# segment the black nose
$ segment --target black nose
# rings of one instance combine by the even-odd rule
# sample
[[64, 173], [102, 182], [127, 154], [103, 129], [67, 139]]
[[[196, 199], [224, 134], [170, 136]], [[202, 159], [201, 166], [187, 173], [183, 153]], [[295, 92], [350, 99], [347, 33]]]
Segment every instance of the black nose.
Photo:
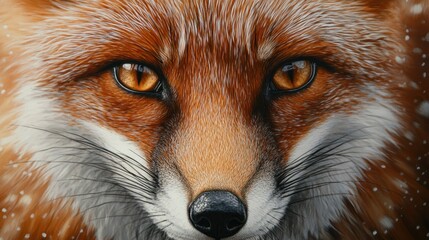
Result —
[[196, 198], [189, 208], [189, 217], [194, 227], [201, 232], [216, 239], [225, 238], [233, 235], [239, 231], [244, 225], [247, 219], [246, 208], [239, 198], [230, 192], [217, 190], [215, 191], [210, 191], [204, 192]]

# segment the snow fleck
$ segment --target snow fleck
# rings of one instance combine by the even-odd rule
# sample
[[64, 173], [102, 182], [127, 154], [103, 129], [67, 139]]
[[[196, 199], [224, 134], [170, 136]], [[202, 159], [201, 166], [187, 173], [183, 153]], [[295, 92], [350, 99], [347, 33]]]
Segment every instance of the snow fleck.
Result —
[[20, 191], [19, 193], [20, 195], [24, 195], [24, 191]]
[[405, 57], [396, 56], [395, 59], [395, 61], [399, 64], [401, 64], [405, 63]]
[[12, 218], [15, 217], [15, 213], [11, 213], [11, 216]]
[[6, 25], [3, 25], [3, 29], [8, 29], [8, 25], [4, 24]]
[[46, 238], [47, 236], [47, 234], [43, 232], [42, 235], [43, 238]]
[[16, 231], [21, 231], [21, 229], [22, 228], [18, 227], [17, 226]]
[[24, 238], [27, 239], [31, 238], [30, 237], [30, 234], [26, 233], [28, 234], [25, 234]]
[[413, 51], [413, 53], [417, 54], [421, 54], [422, 53], [422, 49], [420, 48], [414, 48]]
[[412, 132], [408, 131], [407, 130], [404, 134], [404, 135], [408, 140], [413, 141], [414, 140], [414, 136]]
[[372, 192], [377, 192], [378, 190], [377, 186], [376, 188], [375, 186], [372, 190], [374, 191]]
[[13, 51], [9, 51], [9, 55], [12, 55], [13, 53]]
[[407, 184], [399, 179], [395, 179], [394, 182], [397, 187], [404, 189], [408, 188]]
[[381, 165], [381, 168], [385, 169], [386, 167], [386, 165]]
[[419, 89], [419, 86], [417, 85], [418, 84], [413, 81], [412, 82], [411, 80], [410, 85], [413, 89]]
[[429, 31], [425, 36], [425, 40], [429, 42]]
[[418, 224], [416, 227], [416, 230], [419, 230], [420, 228], [420, 226]]
[[5, 213], [7, 212], [7, 209], [6, 208], [2, 208], [2, 212]]
[[410, 9], [410, 12], [413, 14], [418, 15], [416, 14], [421, 14], [423, 10], [422, 4], [417, 4], [413, 5]]
[[7, 218], [7, 215], [3, 215], [2, 218], [5, 219]]
[[384, 217], [380, 219], [380, 223], [383, 227], [387, 229], [391, 229], [393, 226], [393, 220], [390, 218], [386, 216], [384, 216]]
[[426, 78], [427, 77], [427, 73], [425, 71], [423, 74], [423, 78]]
[[405, 41], [409, 41], [410, 40], [410, 36], [408, 35], [405, 36]]
[[429, 101], [423, 101], [418, 108], [417, 111], [419, 114], [427, 118], [429, 118]]
[[30, 218], [34, 218], [35, 214], [33, 212], [30, 216]]
[[377, 231], [373, 231], [372, 233], [374, 236], [377, 235], [378, 232]]
[[427, 202], [425, 202], [421, 205], [426, 206], [427, 206]]
[[19, 203], [23, 205], [28, 205], [32, 202], [32, 198], [30, 196], [26, 195], [25, 195], [20, 199]]

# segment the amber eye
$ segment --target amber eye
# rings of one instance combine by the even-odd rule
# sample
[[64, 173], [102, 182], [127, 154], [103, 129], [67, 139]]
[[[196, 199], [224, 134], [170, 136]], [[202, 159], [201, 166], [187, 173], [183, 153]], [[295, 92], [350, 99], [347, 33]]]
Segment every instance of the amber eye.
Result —
[[119, 66], [114, 67], [114, 75], [115, 79], [121, 87], [128, 91], [135, 93], [159, 93], [162, 87], [158, 74], [150, 68], [146, 66], [141, 64], [126, 63]]
[[292, 62], [283, 65], [277, 69], [272, 78], [272, 86], [271, 86], [274, 91], [287, 92], [295, 92], [301, 90], [310, 85], [310, 84], [314, 79], [316, 74], [317, 68], [316, 63], [306, 60], [301, 60]]

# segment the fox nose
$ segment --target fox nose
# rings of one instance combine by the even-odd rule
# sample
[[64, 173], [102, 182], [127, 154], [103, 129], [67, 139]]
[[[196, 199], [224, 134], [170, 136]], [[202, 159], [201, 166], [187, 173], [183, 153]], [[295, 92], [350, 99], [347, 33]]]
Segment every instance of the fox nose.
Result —
[[224, 238], [231, 236], [238, 232], [243, 227], [246, 222], [247, 218], [246, 208], [240, 199], [230, 192], [218, 190], [206, 191], [199, 195], [191, 204], [189, 208], [189, 217], [191, 222], [196, 229], [210, 237], [217, 239]]

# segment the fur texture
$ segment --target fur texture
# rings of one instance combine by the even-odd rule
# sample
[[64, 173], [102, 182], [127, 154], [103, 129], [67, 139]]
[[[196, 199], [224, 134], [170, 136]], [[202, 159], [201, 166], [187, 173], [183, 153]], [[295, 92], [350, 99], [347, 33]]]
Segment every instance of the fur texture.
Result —
[[[44, 238], [77, 239], [210, 239], [192, 227], [188, 217], [188, 205], [201, 193], [208, 190], [227, 190], [238, 196], [247, 205], [248, 219], [246, 224], [232, 239], [421, 239], [429, 236], [428, 142], [429, 138], [429, 5], [427, 1], [374, 0], [340, 1], [335, 0], [247, 1], [214, 1], [84, 0], [56, 1], [0, 0], [0, 30], [0, 206], [2, 218], [0, 222], [0, 239]], [[310, 87], [297, 93], [268, 98], [265, 89], [272, 73], [284, 63], [296, 59], [311, 59], [318, 63], [317, 77]], [[159, 73], [166, 85], [161, 98], [129, 94], [113, 81], [111, 67], [124, 62], [145, 63]]]

